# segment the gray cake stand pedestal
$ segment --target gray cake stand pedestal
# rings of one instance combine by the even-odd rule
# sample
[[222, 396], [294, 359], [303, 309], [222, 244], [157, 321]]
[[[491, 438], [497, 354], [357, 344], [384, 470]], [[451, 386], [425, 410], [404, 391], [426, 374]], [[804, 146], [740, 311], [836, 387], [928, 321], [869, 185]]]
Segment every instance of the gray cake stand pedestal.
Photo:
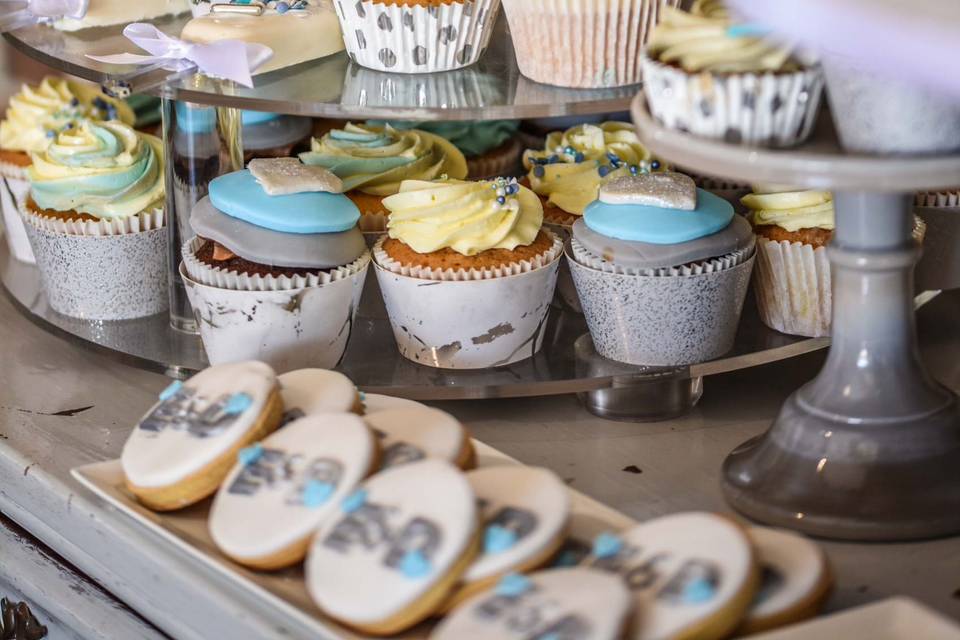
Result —
[[792, 151], [743, 147], [700, 138], [664, 128], [651, 118], [641, 93], [634, 102], [632, 112], [641, 139], [664, 160], [695, 171], [750, 183], [773, 183], [834, 190], [837, 226], [829, 254], [833, 270], [833, 340], [825, 366], [816, 378], [791, 395], [768, 432], [737, 447], [724, 462], [722, 483], [726, 499], [736, 510], [753, 519], [823, 537], [864, 540], [907, 540], [960, 533], [960, 410], [956, 395], [931, 379], [918, 356], [913, 306], [913, 270], [920, 253], [911, 239], [913, 191], [950, 187], [960, 180], [960, 156], [914, 158], [846, 155], [839, 147], [826, 112], [810, 142]]

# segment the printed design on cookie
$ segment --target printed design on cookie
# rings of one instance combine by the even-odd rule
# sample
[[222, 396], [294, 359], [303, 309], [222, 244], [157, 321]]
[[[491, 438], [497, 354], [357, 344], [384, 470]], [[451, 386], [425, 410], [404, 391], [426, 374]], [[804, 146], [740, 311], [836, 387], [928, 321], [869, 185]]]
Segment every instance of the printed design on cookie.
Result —
[[604, 533], [595, 538], [592, 552], [583, 565], [620, 574], [634, 594], [636, 602], [634, 629], [636, 638], [697, 637], [706, 640], [725, 637], [730, 634], [745, 614], [759, 586], [759, 569], [751, 543], [744, 530], [731, 520], [718, 515], [702, 512], [688, 512], [657, 518], [620, 534]]
[[422, 405], [418, 406], [401, 406], [366, 414], [365, 420], [381, 441], [382, 456], [380, 468], [384, 469], [429, 458], [438, 458], [464, 468], [472, 461], [472, 449], [465, 429], [459, 421], [448, 413]]
[[244, 413], [252, 407], [253, 401], [250, 395], [242, 392], [224, 393], [212, 398], [205, 397], [199, 394], [196, 388], [186, 386], [180, 381], [174, 381], [159, 395], [160, 401], [137, 425], [140, 430], [157, 435], [167, 429], [181, 431], [198, 438], [214, 437], [223, 433], [243, 417]]

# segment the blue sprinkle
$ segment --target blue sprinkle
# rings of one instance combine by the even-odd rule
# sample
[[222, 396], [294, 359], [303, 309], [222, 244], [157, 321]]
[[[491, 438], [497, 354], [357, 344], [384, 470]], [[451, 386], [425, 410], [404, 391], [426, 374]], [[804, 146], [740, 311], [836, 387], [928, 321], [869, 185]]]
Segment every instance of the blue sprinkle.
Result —
[[630, 165], [629, 168], [631, 175], [637, 175], [639, 171], [639, 167], [636, 165]]
[[509, 597], [517, 597], [528, 591], [532, 588], [532, 581], [524, 575], [513, 573], [502, 576], [495, 589], [497, 595]]
[[242, 465], [247, 466], [256, 462], [260, 459], [264, 451], [263, 446], [259, 443], [240, 449], [238, 453], [238, 460]]
[[657, 160], [652, 160], [650, 164], [650, 166], [653, 170], [657, 170], [661, 167], [661, 163]]
[[71, 99], [70, 104], [71, 106], [75, 107], [79, 105], [79, 99], [78, 99], [75, 97]]
[[424, 577], [430, 574], [432, 568], [429, 561], [418, 549], [405, 553], [400, 562], [400, 570], [405, 577], [415, 579]]
[[253, 403], [252, 397], [245, 393], [239, 392], [231, 395], [225, 405], [223, 411], [228, 415], [239, 415], [251, 407]]
[[736, 24], [728, 26], [726, 30], [726, 36], [733, 38], [753, 37], [755, 38], [764, 37], [770, 34], [770, 30], [762, 25], [747, 23], [742, 24]]
[[166, 401], [174, 396], [182, 389], [183, 385], [182, 381], [177, 380], [168, 385], [164, 390], [160, 392], [159, 397], [160, 401]]
[[570, 155], [574, 155], [577, 151], [571, 146], [567, 146], [564, 150], [565, 154]]
[[499, 525], [490, 525], [485, 530], [483, 544], [484, 553], [491, 554], [499, 553], [507, 550], [513, 547], [517, 541], [517, 536], [515, 532]]
[[50, 138], [54, 138], [56, 136], [56, 132], [53, 130], [47, 130], [46, 133], [46, 137]]
[[365, 392], [361, 391], [358, 390], [358, 396], [361, 402], [365, 402], [366, 400], [366, 396]]
[[556, 155], [551, 155], [547, 160], [547, 164], [552, 164], [559, 163], [560, 161], [559, 157]]
[[349, 514], [357, 511], [366, 503], [368, 495], [367, 491], [364, 489], [358, 489], [344, 498], [341, 504], [341, 510], [345, 513]]
[[332, 483], [315, 480], [309, 480], [304, 487], [302, 497], [304, 505], [310, 508], [316, 508], [326, 503], [334, 492], [335, 487]]
[[99, 109], [104, 110], [107, 108], [107, 104], [102, 98], [98, 97], [93, 100], [93, 106]]
[[712, 599], [715, 593], [715, 588], [710, 582], [704, 579], [699, 579], [690, 583], [685, 587], [682, 598], [684, 603], [693, 604], [700, 604], [708, 601]]
[[604, 177], [609, 174], [612, 170], [612, 168], [606, 165], [601, 165], [598, 169], [598, 173], [600, 177]]
[[497, 202], [502, 205], [505, 204], [506, 200], [507, 199], [503, 196], [498, 196], [496, 199]]
[[620, 158], [615, 154], [611, 152], [606, 152], [606, 156], [610, 161], [610, 162], [615, 164], [620, 162]]
[[594, 556], [601, 559], [615, 556], [623, 549], [623, 542], [619, 537], [614, 534], [605, 532], [598, 535], [593, 542], [592, 552]]
[[515, 184], [508, 184], [505, 188], [505, 192], [509, 195], [513, 195], [519, 192], [519, 186]]
[[289, 3], [281, 1], [277, 3], [275, 8], [278, 14], [283, 14], [287, 12], [290, 8]]
[[583, 162], [585, 159], [585, 155], [581, 152], [577, 152], [574, 156], [574, 161], [578, 163]]
[[538, 165], [534, 167], [533, 172], [534, 176], [540, 178], [544, 177], [545, 173], [545, 169], [542, 165]]

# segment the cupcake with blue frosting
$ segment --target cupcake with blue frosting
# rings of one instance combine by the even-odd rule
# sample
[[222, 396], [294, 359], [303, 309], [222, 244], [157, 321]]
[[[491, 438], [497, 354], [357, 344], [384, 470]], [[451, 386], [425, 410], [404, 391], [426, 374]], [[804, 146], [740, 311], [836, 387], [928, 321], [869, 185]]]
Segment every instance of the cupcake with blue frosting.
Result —
[[735, 213], [731, 204], [715, 195], [696, 187], [692, 179], [676, 172], [620, 177], [601, 186], [598, 199], [586, 206], [583, 218], [574, 223], [567, 257], [593, 341], [599, 355], [616, 361], [639, 365], [680, 366], [717, 358], [732, 348], [754, 261], [755, 237], [748, 221]]
[[183, 245], [181, 270], [210, 363], [256, 359], [268, 362], [280, 371], [309, 367], [332, 368], [339, 362], [348, 341], [370, 255], [357, 224], [361, 213], [342, 192], [342, 181], [323, 168], [303, 166], [296, 158], [252, 160], [248, 169], [224, 175], [210, 182], [209, 195], [198, 202], [191, 214], [190, 224], [197, 236]]

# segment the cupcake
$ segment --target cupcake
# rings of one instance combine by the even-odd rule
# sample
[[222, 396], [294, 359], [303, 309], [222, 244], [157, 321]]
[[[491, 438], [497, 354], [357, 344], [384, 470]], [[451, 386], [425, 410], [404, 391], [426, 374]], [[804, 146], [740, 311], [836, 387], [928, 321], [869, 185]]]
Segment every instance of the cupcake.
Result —
[[64, 315], [94, 320], [128, 319], [158, 313], [167, 309], [167, 236], [164, 228], [164, 164], [161, 140], [119, 121], [99, 122], [80, 120], [67, 123], [43, 152], [33, 153], [28, 174], [30, 193], [23, 203], [22, 215], [50, 306]]
[[115, 25], [125, 25], [131, 23], [184, 13], [189, 10], [189, 0], [138, 0], [134, 2], [127, 0], [90, 0], [85, 11], [80, 17], [71, 16], [56, 20], [53, 25], [57, 30], [70, 31]]
[[355, 2], [339, 2], [335, 3], [348, 55], [353, 62], [371, 69], [396, 73], [428, 73], [458, 69], [474, 64], [485, 50], [489, 42], [499, 9], [500, 0], [359, 0]]
[[402, 121], [394, 122], [372, 121], [368, 123], [377, 126], [389, 125], [397, 130], [418, 129], [439, 135], [454, 144], [465, 156], [468, 168], [468, 177], [474, 180], [516, 175], [520, 168], [520, 158], [523, 148], [517, 136], [520, 121], [512, 120], [491, 120], [489, 121], [442, 121], [428, 122]]
[[297, 148], [305, 148], [311, 138], [313, 123], [310, 118], [255, 111], [243, 110], [241, 114], [243, 148], [246, 163], [255, 158], [282, 158], [292, 156]]
[[665, 8], [679, 4], [679, 0], [503, 0], [520, 72], [536, 82], [565, 87], [582, 88], [618, 87], [638, 83], [641, 79], [641, 49]]
[[209, 195], [200, 200], [191, 212], [190, 226], [198, 236], [184, 243], [180, 270], [210, 364], [257, 359], [268, 363], [279, 372], [311, 367], [332, 368], [339, 363], [348, 342], [370, 256], [357, 223], [360, 215], [355, 205], [340, 192], [343, 183], [323, 167], [307, 167], [294, 158], [252, 160], [248, 169], [220, 176], [210, 183]]
[[590, 204], [573, 226], [567, 256], [596, 352], [605, 358], [634, 365], [683, 366], [720, 357], [732, 348], [753, 265], [755, 239], [747, 220], [735, 214], [730, 203], [695, 186], [692, 179], [676, 172], [619, 177], [602, 185], [598, 199]]
[[439, 368], [472, 369], [508, 365], [535, 355], [542, 343], [562, 246], [561, 240], [542, 226], [542, 206], [534, 193], [509, 179], [490, 181], [441, 180], [437, 181], [405, 180], [398, 193], [383, 200], [390, 213], [388, 236], [380, 239], [374, 249], [374, 264], [400, 354], [416, 363]]
[[331, 130], [322, 137], [311, 141], [311, 151], [300, 154], [300, 159], [306, 164], [327, 168], [343, 180], [344, 193], [357, 205], [361, 214], [360, 227], [363, 231], [382, 233], [386, 228], [388, 212], [383, 203], [384, 197], [397, 193], [403, 180], [431, 180], [445, 175], [450, 178], [461, 179], [466, 177], [468, 170], [465, 157], [455, 146], [440, 136], [416, 129], [399, 131], [389, 126], [378, 127], [348, 123], [344, 128]]
[[736, 144], [782, 147], [799, 144], [809, 136], [817, 116], [824, 82], [820, 68], [806, 64], [788, 48], [761, 38], [747, 25], [738, 25], [725, 12], [700, 2], [691, 13], [665, 7], [661, 21], [653, 31], [643, 56], [644, 92], [652, 116], [667, 127]]
[[0, 126], [0, 173], [5, 179], [9, 188], [3, 190], [3, 215], [7, 241], [12, 254], [19, 260], [32, 263], [34, 259], [18, 210], [21, 202], [28, 191], [27, 170], [31, 163], [30, 153], [44, 151], [59, 130], [76, 118], [89, 118], [97, 120], [120, 119], [129, 124], [134, 124], [134, 112], [124, 103], [107, 96], [91, 85], [48, 76], [37, 86], [23, 85], [20, 92], [12, 97]]

